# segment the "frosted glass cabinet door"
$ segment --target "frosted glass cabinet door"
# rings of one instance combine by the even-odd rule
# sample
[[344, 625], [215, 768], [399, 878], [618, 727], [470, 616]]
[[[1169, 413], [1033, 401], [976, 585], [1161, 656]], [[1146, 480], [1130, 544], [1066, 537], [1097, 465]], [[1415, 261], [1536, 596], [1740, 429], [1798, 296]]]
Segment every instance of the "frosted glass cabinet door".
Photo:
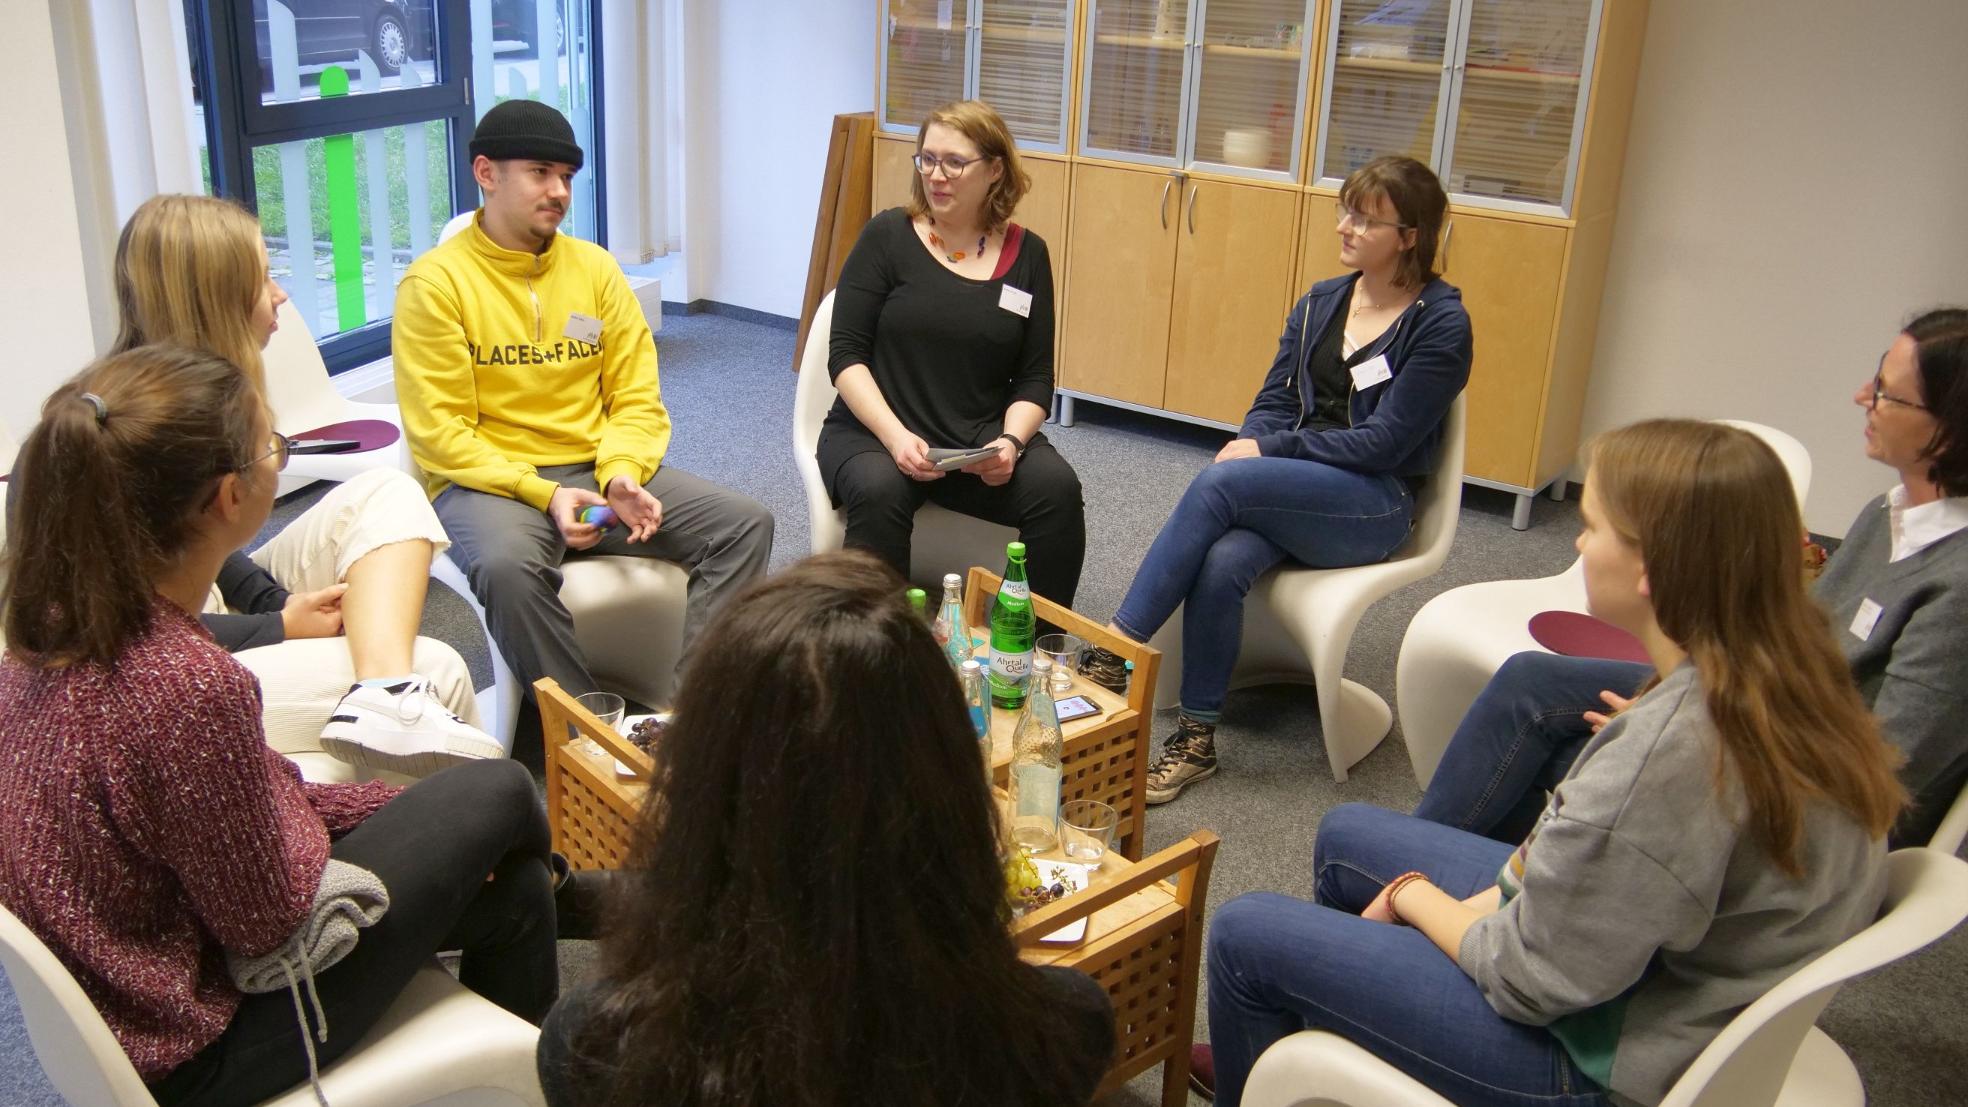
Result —
[[1534, 204], [1568, 205], [1572, 153], [1583, 113], [1581, 107], [1584, 72], [1595, 5], [1592, 0], [1464, 0], [1469, 6], [1466, 46], [1462, 58], [1454, 127], [1449, 137], [1443, 182], [1449, 193]]
[[885, 130], [914, 132], [931, 109], [965, 97], [968, 63], [968, 0], [886, 0], [884, 11], [885, 48], [882, 66], [881, 124]]
[[1086, 0], [1091, 6], [1083, 96], [1081, 153], [1172, 166], [1180, 155], [1183, 95], [1188, 80], [1189, 0]]
[[1019, 146], [1063, 152], [1066, 147], [1066, 90], [1070, 53], [1070, 0], [972, 0], [982, 6], [977, 25], [978, 51], [975, 97], [989, 103], [1004, 118]]
[[1296, 150], [1306, 77], [1307, 31], [1312, 16], [1305, 0], [1206, 0], [1201, 29], [1201, 67], [1196, 87], [1191, 161], [1290, 175], [1297, 163]]
[[1402, 154], [1433, 164], [1449, 77], [1444, 62], [1450, 31], [1451, 0], [1334, 0], [1329, 68], [1316, 177], [1323, 183], [1334, 184], [1368, 161], [1383, 155]]

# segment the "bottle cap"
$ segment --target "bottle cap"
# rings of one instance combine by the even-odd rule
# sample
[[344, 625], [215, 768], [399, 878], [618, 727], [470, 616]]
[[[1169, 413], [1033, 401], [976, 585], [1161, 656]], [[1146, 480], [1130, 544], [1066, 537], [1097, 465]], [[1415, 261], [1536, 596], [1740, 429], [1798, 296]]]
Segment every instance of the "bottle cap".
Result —
[[1124, 670], [1130, 672], [1134, 671], [1135, 663], [1132, 659], [1124, 661]]
[[1007, 558], [1015, 560], [1021, 560], [1025, 558], [1027, 552], [1025, 543], [1015, 541], [1007, 544]]
[[956, 573], [946, 573], [943, 578], [943, 583], [945, 587], [960, 586], [962, 582], [962, 577]]
[[982, 670], [982, 664], [979, 660], [972, 658], [963, 661], [960, 667], [966, 672], [973, 670]]
[[1033, 671], [1041, 673], [1048, 672], [1052, 669], [1053, 665], [1052, 659], [1044, 655], [1039, 655], [1034, 658], [1032, 662]]

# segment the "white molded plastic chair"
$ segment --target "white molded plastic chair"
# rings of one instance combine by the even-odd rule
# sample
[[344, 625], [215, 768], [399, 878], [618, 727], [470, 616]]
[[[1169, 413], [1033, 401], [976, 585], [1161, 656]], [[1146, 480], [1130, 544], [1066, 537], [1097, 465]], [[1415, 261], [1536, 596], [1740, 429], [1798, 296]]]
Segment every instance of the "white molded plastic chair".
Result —
[[[434, 963], [415, 975], [381, 1019], [348, 1053], [321, 1071], [322, 1092], [334, 1107], [409, 1107], [414, 1104], [462, 1107], [534, 1107], [545, 1104], [536, 1071], [537, 1028], [469, 991]], [[54, 955], [15, 915], [0, 907], [0, 959], [17, 996], [34, 1053], [50, 1081], [68, 1103], [123, 1107], [155, 1107], [156, 1103], [106, 1024], [74, 978]], [[267, 1102], [267, 1107], [311, 1107], [316, 1101], [312, 1088], [304, 1084]]]
[[[831, 504], [815, 453], [824, 420], [838, 395], [827, 369], [834, 293], [830, 290], [816, 309], [802, 357], [797, 381], [792, 436], [794, 456], [807, 495], [812, 554], [841, 550], [845, 533], [845, 516]], [[976, 564], [996, 565], [1006, 544], [1018, 538], [1017, 530], [949, 510], [927, 502], [917, 511], [911, 545], [910, 579], [926, 588], [938, 589], [944, 573], [961, 572]]]
[[275, 413], [275, 430], [291, 437], [307, 437], [309, 432], [338, 423], [359, 420], [379, 420], [396, 428], [396, 437], [388, 445], [373, 449], [334, 454], [292, 454], [282, 475], [296, 486], [313, 479], [342, 482], [373, 468], [402, 467], [407, 453], [401, 430], [401, 416], [396, 404], [361, 403], [345, 399], [335, 388], [306, 321], [290, 301], [277, 310], [277, 328], [263, 353], [269, 401]]
[[1929, 841], [1928, 847], [1951, 855], [1959, 852], [1965, 838], [1968, 838], [1968, 782], [1963, 788]]
[[[1863, 1107], [1865, 1096], [1860, 1078], [1843, 1050], [1812, 1023], [1847, 980], [1916, 952], [1953, 930], [1968, 914], [1968, 863], [1932, 849], [1907, 849], [1889, 855], [1889, 887], [1879, 920], [1796, 972], [1738, 1014], [1696, 1059], [1670, 1090], [1660, 1107]], [[1351, 1041], [1324, 1031], [1303, 1031], [1278, 1041], [1258, 1059], [1244, 1091], [1243, 1107], [1452, 1107], [1449, 1101]]]
[[[1475, 699], [1506, 659], [1519, 652], [1545, 652], [1528, 631], [1529, 619], [1543, 611], [1586, 611], [1582, 565], [1577, 560], [1563, 572], [1546, 578], [1490, 581], [1456, 587], [1433, 598], [1418, 611], [1405, 633], [1397, 660], [1396, 694], [1403, 735], [1417, 783], [1425, 790], [1455, 729]], [[1768, 426], [1736, 420], [1720, 421], [1755, 434], [1774, 449], [1789, 472], [1800, 505], [1808, 492], [1812, 471], [1810, 455], [1796, 438]]]
[[[1246, 598], [1242, 641], [1231, 688], [1273, 683], [1311, 683], [1317, 688], [1321, 729], [1335, 781], [1346, 781], [1350, 768], [1373, 750], [1391, 730], [1392, 712], [1384, 700], [1368, 688], [1343, 676], [1347, 652], [1358, 623], [1369, 605], [1436, 572], [1447, 559], [1459, 515], [1466, 434], [1466, 397], [1459, 396], [1448, 414], [1436, 465], [1416, 503], [1413, 530], [1404, 544], [1384, 562], [1327, 570], [1286, 566], [1260, 576]], [[1180, 606], [1150, 642], [1164, 653], [1156, 707], [1172, 707], [1179, 698], [1184, 610]]]

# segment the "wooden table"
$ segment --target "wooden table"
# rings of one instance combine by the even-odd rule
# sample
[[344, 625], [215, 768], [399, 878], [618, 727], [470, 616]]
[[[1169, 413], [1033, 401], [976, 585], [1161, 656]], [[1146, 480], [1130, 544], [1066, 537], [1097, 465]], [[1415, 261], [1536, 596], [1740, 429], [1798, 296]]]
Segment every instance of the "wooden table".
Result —
[[[1110, 851], [1087, 889], [1018, 919], [1013, 932], [1025, 962], [1071, 968], [1087, 973], [1106, 989], [1115, 1011], [1116, 1053], [1095, 1097], [1107, 1095], [1154, 1065], [1162, 1065], [1163, 1107], [1181, 1107], [1186, 1101], [1205, 899], [1218, 838], [1204, 829], [1145, 860], [1136, 863]], [[1084, 940], [1070, 945], [1047, 944], [1043, 937], [1080, 918], [1089, 920]]]

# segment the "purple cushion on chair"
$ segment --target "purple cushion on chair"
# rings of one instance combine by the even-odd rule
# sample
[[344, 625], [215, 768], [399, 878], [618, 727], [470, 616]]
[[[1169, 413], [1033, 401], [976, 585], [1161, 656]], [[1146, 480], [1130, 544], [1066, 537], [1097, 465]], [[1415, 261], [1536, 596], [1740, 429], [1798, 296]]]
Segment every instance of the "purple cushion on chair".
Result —
[[350, 452], [364, 452], [382, 448], [395, 443], [400, 436], [400, 429], [389, 421], [377, 419], [360, 419], [335, 423], [302, 432], [290, 437], [298, 439], [354, 440], [360, 443], [358, 450]]
[[1651, 660], [1639, 639], [1627, 632], [1589, 614], [1570, 611], [1555, 610], [1538, 613], [1529, 620], [1528, 628], [1531, 635], [1541, 646], [1559, 655], [1647, 663]]

